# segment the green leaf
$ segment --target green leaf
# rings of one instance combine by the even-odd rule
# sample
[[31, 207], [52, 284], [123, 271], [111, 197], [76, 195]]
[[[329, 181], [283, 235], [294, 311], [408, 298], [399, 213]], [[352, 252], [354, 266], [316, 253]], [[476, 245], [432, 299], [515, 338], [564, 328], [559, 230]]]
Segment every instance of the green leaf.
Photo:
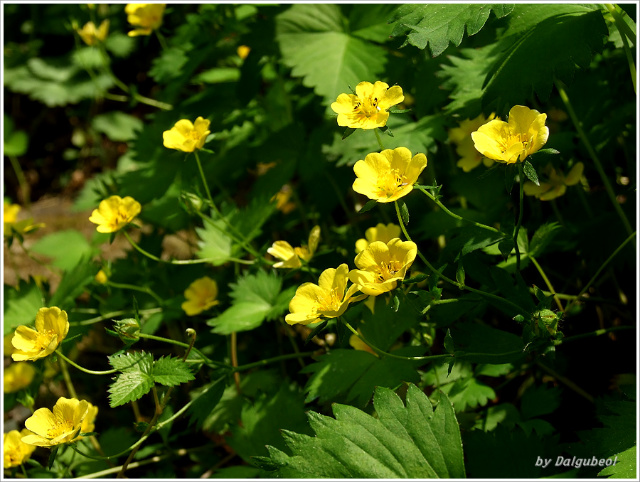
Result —
[[617, 479], [637, 479], [637, 448], [634, 446], [614, 456], [614, 462], [616, 463], [605, 468], [598, 473], [598, 476], [611, 476]]
[[347, 127], [343, 133], [342, 138], [340, 139], [344, 140], [355, 132], [356, 132], [356, 129], [354, 128]]
[[415, 298], [410, 298], [401, 292], [397, 295], [399, 306], [397, 310], [394, 304], [388, 303], [384, 296], [379, 296], [375, 297], [374, 313], [367, 309], [363, 310], [362, 322], [359, 328], [366, 339], [379, 348], [386, 351], [395, 343], [402, 334], [418, 325], [424, 319], [421, 315], [419, 306], [414, 302]]
[[202, 427], [204, 422], [217, 406], [221, 399], [225, 390], [225, 378], [223, 377], [216, 381], [205, 386], [203, 390], [198, 393], [189, 410], [190, 415], [189, 422], [189, 426], [195, 423], [196, 430], [200, 430]]
[[45, 305], [43, 295], [40, 289], [34, 281], [30, 278], [29, 282], [20, 279], [18, 289], [6, 284], [3, 286], [4, 309], [3, 316], [3, 333], [5, 336], [13, 332], [17, 326], [30, 324], [34, 323], [36, 315], [39, 309]]
[[496, 105], [499, 110], [503, 110], [530, 97], [533, 90], [542, 100], [549, 97], [555, 77], [566, 83], [572, 80], [576, 66], [588, 69], [593, 53], [602, 51], [603, 41], [608, 32], [599, 5], [559, 4], [538, 4], [534, 5], [518, 4], [509, 18], [509, 26], [494, 49], [498, 56], [486, 69], [487, 75], [484, 83], [482, 101], [483, 106]]
[[95, 266], [86, 260], [81, 259], [76, 266], [64, 273], [59, 285], [52, 297], [49, 303], [52, 306], [57, 306], [61, 307], [73, 305], [75, 299], [84, 292], [86, 286], [90, 284], [94, 279], [97, 270]]
[[143, 122], [138, 118], [119, 111], [114, 111], [96, 116], [92, 119], [92, 127], [97, 131], [106, 135], [111, 141], [123, 142], [132, 140], [136, 138], [138, 132], [142, 130], [143, 126]]
[[456, 358], [481, 363], [500, 364], [519, 360], [524, 354], [524, 344], [521, 338], [511, 333], [475, 323], [467, 322], [458, 323], [451, 329], [453, 338], [457, 349]]
[[[302, 369], [300, 373], [313, 373], [305, 387], [307, 394], [306, 403], [318, 398], [320, 403], [331, 401], [339, 401], [349, 403], [361, 407], [367, 405], [376, 386], [395, 388], [404, 381], [417, 381], [418, 375], [412, 362], [386, 357], [381, 359], [365, 351], [342, 349], [335, 349], [320, 357], [318, 361], [309, 365]], [[395, 354], [416, 355], [425, 351], [408, 353], [407, 349], [394, 350]]]
[[241, 76], [241, 70], [235, 67], [219, 67], [206, 70], [196, 76], [192, 81], [192, 83], [197, 84], [199, 83], [214, 84], [229, 82], [235, 82], [239, 80]]
[[78, 265], [79, 261], [83, 258], [89, 258], [94, 255], [96, 251], [87, 240], [83, 234], [75, 230], [62, 230], [44, 236], [37, 241], [31, 246], [31, 250], [36, 253], [52, 258], [53, 260], [51, 264], [64, 270], [68, 270]]
[[17, 131], [13, 130], [13, 121], [4, 113], [4, 127], [3, 132], [4, 136], [3, 138], [4, 154], [7, 156], [21, 156], [26, 153], [28, 146], [28, 135], [23, 131]]
[[559, 232], [563, 228], [558, 222], [552, 222], [550, 223], [546, 223], [539, 227], [534, 234], [529, 244], [529, 254], [536, 257], [544, 253], [546, 248], [552, 240]]
[[281, 293], [282, 281], [277, 275], [260, 270], [257, 274], [240, 277], [237, 282], [229, 285], [232, 289], [230, 296], [234, 300], [232, 306], [226, 310], [218, 317], [210, 319], [207, 323], [214, 327], [213, 332], [220, 334], [229, 334], [235, 331], [249, 331], [259, 326], [267, 319], [273, 319], [278, 317], [288, 308], [288, 304], [294, 293], [289, 289]]
[[149, 392], [154, 385], [154, 380], [151, 374], [153, 363], [153, 354], [142, 352], [134, 352], [129, 354], [120, 354], [107, 357], [112, 367], [121, 371], [109, 388], [109, 403], [112, 408], [140, 398]]
[[498, 19], [505, 16], [513, 11], [514, 5], [486, 4], [431, 4], [425, 5], [413, 4], [400, 6], [393, 17], [388, 21], [397, 23], [391, 35], [395, 37], [408, 33], [406, 41], [403, 45], [410, 44], [422, 49], [429, 47], [432, 56], [436, 57], [446, 50], [450, 42], [456, 46], [460, 46], [465, 30], [469, 36], [476, 34], [482, 29], [492, 10]]
[[161, 55], [154, 59], [149, 74], [157, 83], [166, 83], [170, 80], [178, 77], [181, 75], [183, 66], [187, 63], [188, 57], [183, 48], [171, 47], [170, 48], [161, 50]]
[[222, 220], [205, 221], [203, 228], [195, 228], [200, 239], [197, 244], [201, 249], [195, 253], [200, 259], [209, 259], [212, 264], [216, 266], [223, 264], [228, 261], [232, 254], [232, 240], [226, 233], [227, 228]]
[[366, 202], [364, 206], [357, 212], [360, 214], [365, 213], [369, 211], [374, 208], [377, 204], [377, 200], [370, 199], [370, 200]]
[[405, 225], [410, 223], [409, 222], [409, 212], [405, 202], [404, 201], [400, 201], [400, 213], [402, 220]]
[[242, 410], [239, 424], [232, 426], [231, 437], [227, 439], [230, 446], [247, 462], [252, 462], [252, 456], [268, 456], [267, 445], [283, 450], [285, 446], [281, 434], [282, 430], [292, 430], [303, 433], [310, 433], [305, 414], [304, 397], [295, 388], [291, 388], [288, 384], [282, 384], [277, 392], [273, 394], [262, 393], [252, 404], [246, 404]]
[[524, 163], [523, 167], [524, 173], [528, 179], [538, 186], [539, 186], [539, 182], [536, 170], [535, 169], [531, 163], [527, 160]]
[[135, 39], [125, 34], [118, 32], [111, 32], [105, 41], [105, 46], [114, 56], [122, 58], [128, 57], [135, 47]]
[[190, 369], [188, 364], [184, 363], [181, 359], [168, 356], [166, 357], [162, 357], [154, 362], [151, 372], [154, 382], [167, 386], [175, 386], [196, 379]]
[[315, 93], [323, 98], [325, 104], [335, 101], [339, 94], [346, 92], [349, 85], [354, 86], [363, 80], [380, 78], [387, 60], [386, 51], [381, 47], [359, 37], [357, 31], [350, 31], [348, 20], [344, 17], [340, 6], [327, 4], [297, 4], [276, 17], [276, 39], [281, 50], [283, 63], [292, 69], [292, 77], [303, 77], [303, 84], [314, 89]]
[[376, 388], [374, 405], [379, 417], [377, 419], [351, 406], [336, 404], [332, 406], [335, 419], [312, 412], [308, 412], [309, 422], [315, 433], [314, 437], [286, 431], [282, 431], [291, 456], [269, 445], [269, 462], [279, 477], [294, 478], [310, 477], [317, 478], [457, 478], [465, 476], [464, 462], [459, 427], [450, 403], [444, 394], [435, 410], [426, 395], [413, 385], [409, 385], [405, 406], [397, 395], [383, 387]]

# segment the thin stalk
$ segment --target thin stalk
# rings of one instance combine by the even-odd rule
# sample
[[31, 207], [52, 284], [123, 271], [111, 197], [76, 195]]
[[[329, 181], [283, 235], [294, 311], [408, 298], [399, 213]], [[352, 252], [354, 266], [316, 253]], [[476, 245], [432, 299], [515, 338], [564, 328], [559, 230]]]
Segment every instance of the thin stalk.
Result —
[[[161, 455], [152, 457], [152, 458], [141, 461], [133, 462], [128, 465], [129, 469], [132, 469], [159, 462], [175, 454], [168, 453]], [[118, 466], [112, 468], [92, 473], [75, 478], [79, 479], [92, 479], [101, 477], [120, 472], [123, 466]], [[184, 456], [189, 452], [183, 448], [175, 452], [179, 456]]]
[[71, 398], [77, 399], [77, 394], [69, 373], [67, 365], [64, 359], [60, 359], [59, 362], [60, 366], [67, 389]]
[[[124, 235], [132, 246], [132, 247], [145, 256], [155, 261], [168, 264], [179, 265], [187, 265], [207, 263], [217, 260], [210, 258], [182, 260], [164, 260], [148, 252], [139, 246], [130, 236], [126, 231], [122, 231]], [[250, 265], [256, 263], [253, 261], [234, 258], [228, 258], [228, 260], [235, 263]]]
[[600, 176], [606, 191], [615, 210], [624, 225], [625, 228], [630, 235], [633, 231], [633, 229], [620, 205], [617, 200], [615, 193], [607, 175], [604, 170], [601, 162], [590, 142], [580, 123], [564, 88], [560, 82], [556, 80], [556, 86], [563, 102], [580, 138], [588, 152]]
[[343, 323], [349, 330], [377, 353], [384, 356], [388, 356], [393, 358], [412, 361], [429, 361], [446, 358], [450, 358], [454, 355], [449, 354], [437, 355], [426, 356], [418, 357], [411, 357], [396, 355], [386, 352], [377, 347], [370, 342], [360, 333], [351, 326], [347, 321], [341, 320]]
[[557, 305], [560, 311], [563, 312], [564, 310], [560, 299], [556, 293], [555, 290], [543, 269], [536, 259], [531, 255], [529, 253], [529, 258], [532, 262], [545, 282], [547, 286], [552, 294]]
[[239, 366], [233, 369], [233, 371], [242, 372], [253, 368], [265, 366], [276, 362], [310, 356], [314, 356], [315, 352], [311, 351], [309, 352], [302, 352], [278, 356]]
[[[131, 312], [131, 310], [121, 310], [113, 312], [100, 316], [86, 320], [75, 322], [70, 322], [70, 326], [84, 326], [93, 324], [110, 319], [114, 317], [123, 315]], [[139, 314], [152, 314], [161, 312], [164, 310], [161, 308], [152, 308], [150, 309], [139, 310]]]
[[237, 332], [232, 332], [230, 336], [231, 350], [231, 361], [233, 369], [234, 369], [233, 374], [237, 392], [239, 394], [241, 394], [240, 381], [240, 373], [236, 370], [238, 366], [237, 351]]
[[119, 370], [115, 369], [103, 371], [96, 371], [87, 369], [77, 364], [61, 353], [62, 352], [58, 349], [54, 351], [60, 358], [76, 368], [86, 373], [93, 375], [108, 375], [116, 373]]
[[600, 336], [612, 332], [628, 330], [635, 330], [636, 326], [624, 325], [622, 326], [615, 326], [607, 328], [596, 330], [592, 332], [576, 335], [557, 340], [554, 341], [554, 345], [558, 346], [563, 344], [569, 342], [585, 338]]
[[[158, 336], [144, 333], [138, 333], [138, 337], [163, 342], [189, 349], [190, 345], [179, 341]], [[205, 363], [213, 365], [224, 368], [231, 369], [232, 367], [224, 363], [215, 361], [210, 359], [204, 355], [201, 351], [194, 347], [190, 348], [202, 358]]]
[[554, 370], [541, 363], [540, 361], [536, 361], [536, 364], [545, 371], [572, 390], [582, 396], [589, 401], [593, 403], [595, 398], [592, 396], [572, 381], [566, 377], [558, 373]]
[[414, 189], [418, 189], [422, 192], [441, 208], [444, 212], [455, 219], [469, 223], [477, 227], [502, 235], [506, 236], [506, 234], [499, 230], [493, 227], [464, 218], [452, 212], [443, 204], [430, 193], [420, 185], [413, 185]]
[[634, 91], [637, 95], [636, 74], [636, 70], [632, 52], [628, 44], [628, 40], [632, 42], [635, 47], [635, 39], [636, 35], [634, 34], [621, 16], [618, 10], [620, 6], [609, 4], [604, 5], [614, 18], [614, 22], [620, 34], [620, 35], [631, 76]]
[[379, 133], [377, 128], [376, 128], [374, 129], [373, 129], [376, 136], [377, 141], [379, 146], [381, 150], [383, 150], [385, 149], [383, 144]]
[[10, 158], [9, 159], [18, 181], [20, 187], [20, 191], [22, 195], [22, 201], [27, 208], [30, 204], [30, 187], [26, 180], [22, 169], [18, 160], [15, 156], [6, 156]]
[[515, 230], [513, 239], [515, 247], [516, 259], [516, 271], [520, 274], [520, 261], [521, 263], [520, 252], [518, 242], [518, 236], [519, 232], [522, 222], [523, 215], [524, 179], [524, 173], [523, 169], [522, 162], [518, 162], [519, 184], [519, 211], [518, 218]]
[[626, 238], [621, 244], [604, 262], [589, 281], [583, 288], [577, 296], [576, 299], [567, 306], [567, 312], [571, 306], [584, 294], [595, 281], [600, 274], [608, 264], [624, 247], [629, 242], [636, 236], [636, 232], [634, 232]]
[[113, 282], [109, 280], [105, 284], [116, 288], [127, 289], [142, 292], [147, 294], [153, 297], [159, 305], [163, 305], [164, 301], [152, 290], [148, 287], [141, 287], [133, 285]]
[[[420, 258], [427, 267], [430, 270], [440, 278], [449, 283], [459, 288], [476, 293], [484, 297], [493, 299], [502, 303], [507, 304], [516, 309], [517, 313], [527, 313], [529, 312], [508, 299], [480, 290], [468, 286], [457, 282], [445, 276], [435, 269], [422, 253], [418, 249], [417, 253]], [[407, 231], [401, 216], [398, 204], [396, 200], [395, 204], [397, 217], [402, 231], [408, 241], [413, 241]]]

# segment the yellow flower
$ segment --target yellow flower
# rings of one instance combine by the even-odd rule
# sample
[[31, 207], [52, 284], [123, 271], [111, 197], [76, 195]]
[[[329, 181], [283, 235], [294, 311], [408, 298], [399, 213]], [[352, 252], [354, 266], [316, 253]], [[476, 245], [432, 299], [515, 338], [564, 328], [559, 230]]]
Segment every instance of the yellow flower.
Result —
[[472, 120], [466, 119], [461, 122], [459, 127], [450, 129], [449, 134], [450, 141], [456, 144], [456, 153], [461, 157], [457, 162], [457, 166], [462, 168], [464, 172], [468, 172], [480, 165], [482, 161], [486, 167], [490, 167], [495, 161], [482, 156], [475, 148], [470, 134], [475, 131], [489, 120], [491, 120], [496, 116], [493, 112], [487, 119], [481, 114]]
[[545, 123], [547, 115], [524, 106], [516, 105], [510, 109], [507, 123], [497, 118], [490, 121], [471, 134], [476, 149], [485, 156], [494, 160], [511, 164], [519, 161], [523, 161], [530, 155], [538, 151], [547, 141], [549, 134], [549, 130]]
[[218, 289], [216, 281], [206, 276], [193, 281], [185, 291], [184, 295], [187, 301], [183, 302], [181, 306], [188, 316], [194, 316], [220, 303], [217, 299]]
[[24, 362], [17, 362], [9, 365], [4, 371], [4, 393], [12, 393], [27, 387], [32, 382], [36, 372], [35, 368], [31, 364]]
[[418, 153], [412, 159], [410, 150], [402, 146], [393, 150], [388, 149], [378, 153], [370, 153], [362, 160], [357, 161], [354, 166], [354, 171], [357, 177], [353, 184], [354, 191], [365, 195], [370, 199], [385, 203], [394, 201], [408, 194], [413, 188], [413, 184], [417, 181], [418, 177], [427, 165], [426, 154]]
[[36, 316], [35, 323], [36, 330], [23, 325], [17, 327], [12, 342], [15, 349], [11, 356], [14, 361], [33, 361], [37, 359], [46, 357], [54, 351], [66, 336], [69, 330], [69, 325], [67, 313], [57, 307], [40, 308]]
[[91, 21], [85, 24], [82, 29], [77, 30], [77, 32], [82, 39], [87, 45], [92, 46], [99, 42], [103, 42], [106, 38], [108, 34], [109, 26], [109, 19], [104, 19], [98, 28], [96, 28], [96, 25]]
[[94, 279], [97, 283], [101, 284], [105, 284], [108, 280], [108, 278], [105, 272], [102, 269], [95, 275]]
[[[88, 406], [87, 413], [85, 417], [82, 421], [81, 426], [80, 433], [89, 433], [95, 431], [95, 419], [97, 415], [98, 411], [98, 407], [95, 406], [88, 402], [87, 401]], [[85, 438], [81, 436], [77, 438], [79, 439]]]
[[35, 411], [32, 416], [25, 421], [25, 427], [33, 433], [23, 437], [22, 442], [43, 447], [50, 447], [61, 444], [69, 443], [78, 439], [82, 424], [87, 415], [89, 407], [89, 403], [84, 400], [81, 401], [74, 398], [68, 399], [60, 397], [53, 408], [53, 412], [47, 408], [41, 408]]
[[240, 45], [237, 49], [237, 54], [242, 60], [246, 59], [252, 49], [248, 46], [244, 45]]
[[100, 202], [98, 209], [94, 210], [90, 216], [89, 221], [98, 225], [96, 229], [101, 233], [111, 233], [119, 230], [134, 220], [141, 210], [141, 205], [136, 200], [129, 196], [122, 198], [120, 196], [114, 195]]
[[356, 253], [359, 253], [366, 249], [371, 242], [380, 241], [387, 243], [392, 239], [400, 237], [401, 230], [399, 226], [392, 223], [386, 225], [379, 223], [374, 227], [368, 228], [365, 232], [365, 238], [358, 239], [356, 243]]
[[349, 272], [348, 276], [351, 281], [357, 285], [362, 292], [368, 295], [376, 296], [395, 289], [398, 281], [403, 280], [417, 253], [417, 245], [410, 241], [403, 242], [398, 237], [386, 243], [379, 241], [374, 241], [363, 251], [356, 256], [355, 261], [357, 268]]
[[289, 201], [292, 195], [292, 188], [286, 183], [269, 201], [276, 201], [276, 208], [283, 213], [287, 214], [295, 209], [295, 203]]
[[331, 109], [338, 114], [337, 121], [339, 126], [364, 129], [372, 129], [385, 126], [389, 116], [388, 109], [404, 100], [404, 95], [400, 86], [389, 87], [386, 83], [378, 81], [373, 84], [366, 82], [360, 82], [355, 89], [356, 94], [340, 94], [335, 102], [331, 103]]
[[288, 324], [300, 324], [307, 325], [319, 321], [321, 317], [326, 318], [334, 318], [342, 315], [346, 310], [349, 304], [362, 298], [361, 296], [352, 297], [359, 287], [352, 285], [346, 290], [348, 268], [347, 264], [341, 264], [337, 269], [331, 268], [324, 271], [320, 274], [318, 285], [308, 282], [301, 285], [297, 288], [296, 293], [289, 305], [290, 313], [284, 318]]
[[209, 127], [210, 121], [198, 116], [194, 123], [186, 119], [182, 119], [175, 123], [174, 127], [167, 131], [163, 131], [163, 143], [165, 147], [178, 150], [185, 152], [192, 152], [196, 149], [201, 149], [205, 142], [206, 138], [210, 133]]
[[4, 336], [3, 342], [4, 356], [6, 357], [10, 356], [13, 352], [14, 348], [11, 342], [13, 335], [12, 333], [9, 334]]
[[308, 263], [311, 260], [318, 246], [320, 237], [320, 226], [314, 226], [310, 233], [307, 246], [293, 248], [287, 241], [276, 241], [267, 251], [267, 253], [281, 260], [273, 265], [274, 268], [298, 268], [302, 266], [301, 259]]
[[21, 206], [16, 204], [12, 204], [4, 200], [3, 207], [3, 216], [4, 236], [6, 237], [11, 236], [14, 232], [22, 235], [45, 226], [44, 223], [33, 224], [33, 219], [31, 218], [18, 221], [18, 214], [21, 210]]
[[36, 448], [36, 446], [22, 442], [22, 437], [31, 433], [28, 430], [24, 429], [22, 431], [12, 430], [10, 432], [4, 433], [3, 440], [4, 464], [4, 469], [7, 469], [21, 465], [28, 459]]
[[582, 176], [584, 168], [583, 162], [578, 162], [573, 167], [567, 176], [550, 166], [548, 181], [540, 183], [539, 187], [529, 180], [524, 185], [524, 191], [528, 196], [534, 196], [542, 201], [546, 201], [551, 200], [563, 195], [566, 191], [567, 186], [571, 186], [577, 184]]
[[165, 4], [127, 4], [125, 8], [125, 13], [127, 13], [127, 20], [133, 27], [140, 27], [127, 33], [130, 36], [150, 35], [152, 31], [160, 27], [162, 22], [162, 18], [165, 8]]

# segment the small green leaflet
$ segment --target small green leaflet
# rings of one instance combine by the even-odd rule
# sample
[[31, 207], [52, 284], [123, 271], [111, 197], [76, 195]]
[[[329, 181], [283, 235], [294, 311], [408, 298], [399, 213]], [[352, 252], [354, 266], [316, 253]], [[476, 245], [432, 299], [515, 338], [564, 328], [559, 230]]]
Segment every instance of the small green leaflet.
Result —
[[155, 382], [167, 386], [175, 386], [195, 379], [195, 378], [190, 369], [188, 364], [184, 363], [181, 359], [168, 356], [169, 357], [162, 357], [154, 363], [151, 374]]
[[540, 185], [539, 182], [536, 170], [535, 169], [531, 163], [527, 160], [526, 160], [523, 165], [524, 173], [528, 179], [538, 186]]

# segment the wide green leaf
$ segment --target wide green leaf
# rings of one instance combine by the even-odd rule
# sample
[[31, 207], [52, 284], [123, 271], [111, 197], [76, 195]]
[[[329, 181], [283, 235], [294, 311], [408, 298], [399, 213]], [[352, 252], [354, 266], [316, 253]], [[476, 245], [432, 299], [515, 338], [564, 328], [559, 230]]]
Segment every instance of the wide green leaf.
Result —
[[349, 86], [354, 88], [361, 81], [373, 82], [379, 80], [387, 60], [385, 50], [379, 46], [361, 38], [357, 31], [351, 32], [348, 25], [348, 20], [343, 14], [340, 5], [320, 4], [297, 4], [276, 17], [276, 39], [281, 50], [283, 63], [292, 68], [293, 77], [302, 77], [304, 85], [314, 89], [315, 93], [322, 97], [325, 104], [335, 101], [339, 93], [349, 93]]
[[[64, 270], [68, 270], [75, 267], [82, 258], [89, 258], [94, 255], [97, 250], [91, 246], [83, 234], [75, 230], [63, 230], [48, 234], [38, 240], [31, 246], [31, 250], [36, 253], [49, 257], [53, 259], [51, 264]], [[61, 245], [66, 248], [60, 249]]]
[[313, 477], [330, 478], [424, 478], [445, 477], [459, 478], [465, 476], [464, 462], [459, 427], [450, 403], [444, 394], [440, 396], [440, 401], [435, 409], [425, 394], [413, 385], [409, 385], [405, 405], [393, 391], [382, 387], [376, 389], [374, 404], [378, 417], [374, 417], [352, 406], [336, 404], [332, 406], [335, 419], [310, 411], [308, 415], [311, 427], [315, 433], [314, 437], [283, 430], [284, 438], [290, 453], [286, 453], [272, 446], [268, 446], [269, 456], [258, 459], [264, 468], [272, 469], [277, 476], [289, 478]]
[[424, 50], [428, 46], [433, 57], [440, 55], [451, 43], [459, 47], [465, 31], [470, 36], [479, 32], [485, 24], [492, 10], [498, 19], [507, 15], [513, 10], [514, 5], [488, 4], [452, 4], [413, 4], [400, 6], [389, 21], [397, 23], [392, 33], [394, 37], [407, 34], [407, 39], [403, 45], [410, 44]]
[[36, 315], [39, 309], [44, 306], [44, 299], [41, 291], [37, 284], [32, 280], [28, 281], [20, 280], [17, 289], [7, 284], [3, 286], [4, 307], [3, 320], [3, 335], [11, 334], [18, 325], [28, 325], [34, 323]]
[[190, 369], [188, 364], [184, 363], [181, 359], [171, 357], [162, 357], [154, 362], [151, 372], [151, 375], [155, 383], [158, 383], [167, 386], [174, 386], [196, 379]]
[[109, 362], [112, 367], [121, 371], [114, 379], [108, 390], [109, 394], [109, 403], [112, 408], [140, 398], [150, 391], [154, 384], [154, 380], [151, 374], [153, 365], [153, 354], [142, 352], [133, 352], [135, 353], [113, 355], [108, 357]]

